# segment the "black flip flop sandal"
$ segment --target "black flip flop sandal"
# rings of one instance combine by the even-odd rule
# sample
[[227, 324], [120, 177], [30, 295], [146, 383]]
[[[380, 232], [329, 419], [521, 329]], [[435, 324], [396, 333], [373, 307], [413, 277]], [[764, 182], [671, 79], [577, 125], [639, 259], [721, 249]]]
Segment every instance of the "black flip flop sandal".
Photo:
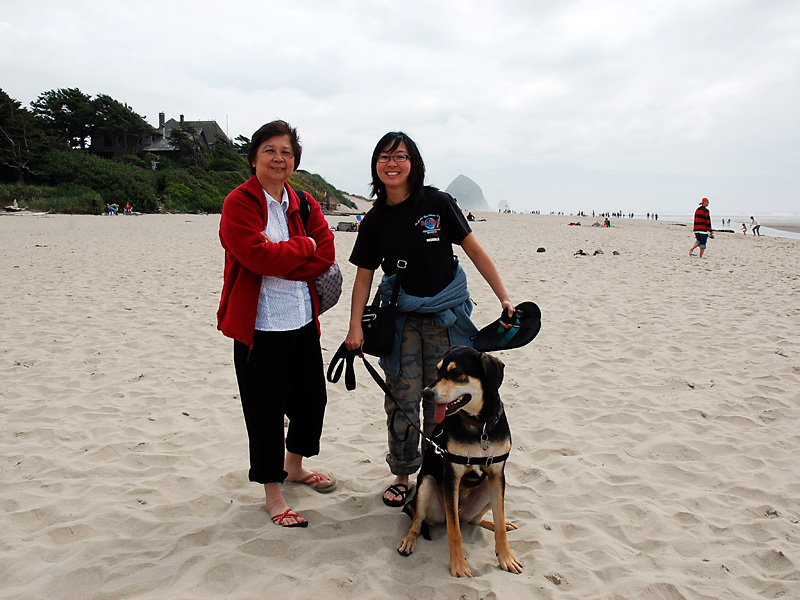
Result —
[[[509, 318], [504, 309], [501, 318], [480, 330], [473, 338], [475, 349], [484, 352], [513, 349], [521, 347], [527, 344], [536, 337], [541, 327], [541, 312], [538, 306], [532, 302], [523, 302], [515, 307], [515, 314], [513, 318]], [[503, 328], [503, 323], [513, 325], [510, 329]]]
[[[390, 485], [384, 492], [382, 499], [387, 506], [394, 507], [402, 507], [406, 502], [410, 489], [408, 485], [401, 483]], [[388, 500], [385, 496], [386, 492], [389, 492], [396, 496], [400, 496], [400, 500]]]

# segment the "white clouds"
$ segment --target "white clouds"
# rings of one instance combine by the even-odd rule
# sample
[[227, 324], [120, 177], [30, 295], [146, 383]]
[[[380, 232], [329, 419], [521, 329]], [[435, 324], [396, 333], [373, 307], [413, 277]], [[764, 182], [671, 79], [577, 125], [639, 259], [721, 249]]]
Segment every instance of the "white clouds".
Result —
[[[68, 5], [49, 1], [6, 7], [0, 21], [0, 87], [25, 104], [53, 87], [78, 87], [89, 94], [106, 93], [129, 104], [154, 123], [158, 112], [215, 119], [233, 135], [250, 135], [261, 123], [280, 116], [299, 127], [305, 146], [303, 166], [347, 190], [364, 194], [369, 177], [369, 156], [376, 140], [388, 130], [405, 129], [420, 145], [433, 184], [444, 187], [460, 172], [479, 183], [491, 204], [505, 197], [518, 209], [569, 210], [588, 192], [617, 201], [620, 209], [636, 211], [643, 196], [657, 198], [679, 211], [724, 179], [748, 183], [724, 187], [725, 202], [747, 209], [756, 193], [767, 196], [775, 212], [795, 209], [799, 127], [800, 7], [794, 2], [702, 0], [662, 2], [608, 1], [501, 1], [489, 4], [475, 0], [391, 3], [374, 1], [278, 3], [228, 2], [128, 3], [86, 0]], [[549, 204], [514, 204], [519, 198], [546, 198]]]

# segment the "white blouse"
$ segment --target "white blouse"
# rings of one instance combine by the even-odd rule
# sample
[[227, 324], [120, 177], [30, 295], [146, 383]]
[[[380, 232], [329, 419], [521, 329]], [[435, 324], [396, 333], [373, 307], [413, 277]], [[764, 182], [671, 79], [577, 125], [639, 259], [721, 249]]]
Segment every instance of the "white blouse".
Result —
[[[276, 276], [263, 276], [260, 291], [255, 329], [261, 331], [287, 331], [299, 329], [310, 322], [313, 317], [313, 308], [307, 282], [290, 280]], [[289, 205], [288, 191], [284, 187], [282, 198], [280, 203], [264, 191], [268, 210], [268, 222], [264, 232], [272, 242], [288, 241], [290, 238], [286, 213]]]

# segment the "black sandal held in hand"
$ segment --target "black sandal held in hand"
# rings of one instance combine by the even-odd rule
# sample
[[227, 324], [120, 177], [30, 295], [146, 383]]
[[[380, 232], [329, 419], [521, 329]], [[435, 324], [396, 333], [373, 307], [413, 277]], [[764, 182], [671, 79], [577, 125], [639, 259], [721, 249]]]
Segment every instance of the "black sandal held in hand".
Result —
[[[389, 486], [384, 492], [382, 499], [387, 506], [394, 507], [403, 507], [406, 501], [410, 490], [409, 484], [397, 483]], [[399, 497], [399, 500], [390, 500], [385, 497], [387, 492]]]
[[[534, 339], [541, 329], [541, 312], [538, 306], [532, 302], [523, 302], [516, 306], [514, 317], [508, 317], [507, 311], [503, 310], [500, 318], [482, 329], [473, 337], [474, 348], [482, 352], [505, 350], [522, 347]], [[504, 328], [504, 324], [511, 325], [509, 329]]]

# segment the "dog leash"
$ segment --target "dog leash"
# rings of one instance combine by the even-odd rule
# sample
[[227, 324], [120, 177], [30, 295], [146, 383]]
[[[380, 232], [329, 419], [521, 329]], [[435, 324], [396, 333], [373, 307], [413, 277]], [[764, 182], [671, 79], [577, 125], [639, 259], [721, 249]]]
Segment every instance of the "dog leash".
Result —
[[355, 373], [353, 364], [356, 357], [360, 357], [363, 361], [365, 367], [373, 379], [396, 407], [390, 418], [392, 426], [398, 412], [410, 423], [403, 437], [398, 436], [395, 432], [393, 426], [389, 428], [391, 436], [398, 442], [403, 442], [407, 440], [410, 433], [410, 429], [414, 428], [426, 442], [430, 443], [437, 453], [448, 453], [445, 449], [440, 446], [422, 431], [402, 409], [385, 381], [367, 359], [360, 349], [350, 350], [342, 343], [330, 363], [327, 372], [327, 380], [332, 383], [337, 383], [341, 377], [343, 369], [345, 374], [345, 386], [348, 391], [354, 390], [356, 386]]
[[[332, 383], [336, 383], [340, 380], [343, 370], [345, 375], [345, 386], [349, 392], [356, 388], [354, 361], [357, 356], [361, 358], [368, 372], [381, 389], [396, 407], [390, 419], [391, 426], [398, 412], [403, 415], [409, 423], [404, 437], [400, 438], [394, 431], [393, 425], [389, 428], [391, 436], [398, 442], [407, 441], [411, 428], [416, 430], [424, 440], [432, 446], [435, 452], [450, 462], [466, 465], [480, 465], [489, 466], [497, 462], [501, 462], [509, 458], [510, 452], [495, 457], [469, 457], [452, 454], [438, 444], [420, 429], [405, 412], [394, 397], [388, 385], [359, 349], [349, 350], [342, 342], [330, 363], [327, 372], [327, 380]], [[495, 425], [503, 413], [502, 404], [500, 409], [493, 419], [485, 424], [481, 437], [481, 446], [485, 451], [488, 447], [488, 430]], [[443, 427], [433, 434], [435, 438], [442, 433]]]

